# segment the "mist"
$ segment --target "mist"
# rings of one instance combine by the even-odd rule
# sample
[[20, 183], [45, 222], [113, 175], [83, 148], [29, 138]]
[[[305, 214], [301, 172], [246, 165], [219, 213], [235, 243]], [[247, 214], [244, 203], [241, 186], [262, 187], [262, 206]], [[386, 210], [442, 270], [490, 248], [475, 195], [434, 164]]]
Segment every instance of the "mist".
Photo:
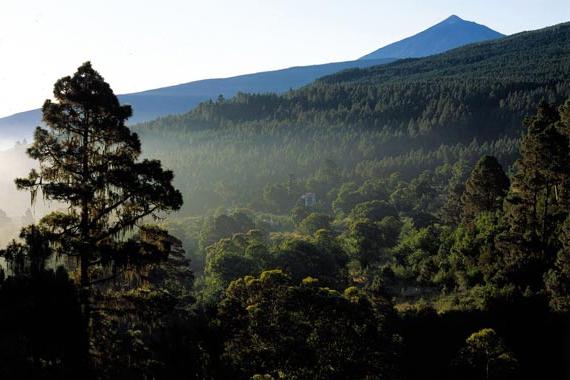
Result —
[[[31, 169], [36, 166], [35, 161], [29, 158], [26, 154], [27, 145], [18, 143], [10, 148], [0, 151], [0, 248], [2, 248], [11, 240], [17, 237], [21, 227], [33, 223], [41, 218], [51, 206], [49, 202], [45, 201], [39, 196], [34, 205], [31, 204], [31, 198], [29, 192], [17, 190], [14, 180], [19, 177], [23, 177], [27, 175]], [[0, 146], [2, 146], [3, 141], [0, 141]]]

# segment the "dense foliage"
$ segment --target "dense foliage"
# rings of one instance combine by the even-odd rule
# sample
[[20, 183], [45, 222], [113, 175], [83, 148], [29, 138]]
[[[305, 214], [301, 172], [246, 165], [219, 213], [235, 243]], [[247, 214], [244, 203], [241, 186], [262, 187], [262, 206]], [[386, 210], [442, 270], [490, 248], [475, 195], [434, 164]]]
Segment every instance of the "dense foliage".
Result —
[[[75, 77], [58, 82], [60, 103], [46, 103], [46, 118], [61, 135], [38, 131], [30, 153], [41, 161], [40, 171], [17, 183], [26, 188], [44, 187], [44, 196], [66, 202], [69, 208], [23, 229], [20, 238], [0, 252], [7, 265], [0, 278], [1, 315], [0, 364], [6, 377], [129, 379], [557, 379], [569, 375], [567, 362], [570, 302], [570, 150], [569, 23], [418, 60], [403, 61], [383, 67], [342, 73], [285, 95], [243, 95], [204, 104], [191, 113], [137, 127], [145, 140], [147, 157], [156, 155], [177, 171], [177, 184], [192, 205], [159, 226], [143, 224], [146, 217], [181, 207], [181, 196], [171, 184], [173, 176], [156, 161], [135, 161], [141, 152], [138, 137], [123, 125], [129, 109], [119, 105], [107, 84], [86, 64]], [[74, 135], [78, 125], [102, 140], [94, 144]], [[91, 263], [87, 276], [69, 257], [75, 255]], [[42, 314], [62, 339], [30, 316]], [[88, 100], [73, 98], [75, 83]], [[91, 107], [101, 111], [95, 119], [84, 116]], [[88, 177], [73, 173], [77, 167], [90, 169]]]

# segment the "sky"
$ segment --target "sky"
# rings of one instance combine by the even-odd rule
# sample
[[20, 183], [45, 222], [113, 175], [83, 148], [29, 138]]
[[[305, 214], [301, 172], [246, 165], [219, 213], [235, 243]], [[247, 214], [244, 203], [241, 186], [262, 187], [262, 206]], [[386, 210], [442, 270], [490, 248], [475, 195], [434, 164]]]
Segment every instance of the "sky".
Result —
[[453, 14], [467, 20], [474, 21], [506, 34], [536, 29], [570, 20], [570, 0], [477, 0], [471, 1], [443, 0], [204, 0], [0, 0], [0, 117], [40, 107], [45, 99], [51, 97], [53, 83], [60, 77], [73, 74], [76, 68], [88, 59], [118, 94], [134, 92], [208, 78], [223, 77], [302, 65], [352, 60], [383, 46], [421, 31]]

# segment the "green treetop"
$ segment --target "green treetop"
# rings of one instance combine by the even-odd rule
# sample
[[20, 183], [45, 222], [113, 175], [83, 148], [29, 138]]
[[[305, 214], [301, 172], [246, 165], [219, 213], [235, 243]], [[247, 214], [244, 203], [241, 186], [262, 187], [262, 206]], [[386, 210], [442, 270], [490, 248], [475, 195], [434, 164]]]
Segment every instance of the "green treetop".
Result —
[[37, 127], [28, 155], [39, 162], [39, 168], [31, 171], [27, 178], [16, 179], [17, 188], [31, 191], [33, 202], [39, 190], [45, 199], [66, 203], [67, 211], [50, 214], [40, 223], [64, 254], [77, 257], [79, 262], [81, 286], [90, 286], [90, 266], [135, 260], [130, 255], [138, 251], [131, 249], [119, 258], [108, 249], [116, 243], [116, 238], [131, 230], [146, 217], [158, 217], [160, 213], [179, 209], [182, 204], [182, 195], [172, 186], [173, 172], [164, 170], [158, 160], [138, 160], [141, 153], [141, 144], [137, 134], [131, 132], [124, 122], [133, 114], [130, 106], [120, 104], [109, 85], [88, 61], [80, 67], [74, 75], [62, 78], [54, 84], [54, 101], [47, 99], [43, 106], [43, 120], [48, 129]]

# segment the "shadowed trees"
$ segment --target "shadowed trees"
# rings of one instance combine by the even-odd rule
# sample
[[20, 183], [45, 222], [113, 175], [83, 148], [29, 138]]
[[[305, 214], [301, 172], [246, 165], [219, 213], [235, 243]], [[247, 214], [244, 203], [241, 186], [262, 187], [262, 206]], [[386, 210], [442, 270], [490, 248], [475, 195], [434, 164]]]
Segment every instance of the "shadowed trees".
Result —
[[[124, 367], [131, 371], [143, 368], [152, 361], [145, 345], [148, 339], [138, 327], [147, 323], [157, 325], [163, 321], [157, 316], [172, 312], [175, 305], [185, 300], [183, 294], [173, 301], [175, 292], [166, 285], [168, 281], [156, 279], [157, 268], [151, 264], [166, 262], [171, 252], [172, 240], [166, 231], [158, 227], [143, 224], [147, 218], [159, 219], [167, 212], [180, 209], [183, 197], [172, 185], [173, 173], [162, 168], [160, 160], [140, 160], [141, 146], [138, 136], [124, 124], [132, 112], [130, 106], [121, 105], [108, 84], [87, 62], [80, 67], [75, 74], [58, 80], [54, 86], [54, 101], [48, 100], [43, 105], [43, 120], [47, 128], [36, 128], [33, 142], [26, 153], [38, 162], [38, 168], [31, 170], [28, 177], [15, 180], [18, 189], [30, 191], [33, 204], [38, 196], [67, 206], [43, 217], [37, 225], [24, 228], [21, 233], [22, 243], [13, 242], [2, 253], [14, 277], [37, 282], [43, 279], [50, 285], [45, 263], [56, 258], [71, 271], [80, 286], [78, 302], [81, 307], [73, 316], [70, 310], [68, 317], [81, 326], [82, 332], [89, 340], [89, 363], [104, 374], [115, 359], [129, 357], [130, 364]], [[144, 281], [155, 283], [140, 294], [134, 288]], [[175, 276], [168, 273], [168, 264], [160, 277]], [[118, 278], [124, 281], [119, 285], [110, 281]], [[192, 275], [186, 273], [185, 277], [192, 281]]]
[[343, 293], [319, 286], [318, 280], [310, 277], [297, 284], [281, 270], [263, 271], [259, 277], [245, 277], [232, 282], [226, 291], [226, 295], [220, 304], [218, 317], [224, 330], [223, 357], [229, 378], [248, 379], [257, 374], [271, 375], [277, 378], [334, 379], [394, 379], [396, 363], [393, 357], [395, 341], [389, 330], [385, 329], [382, 322], [387, 316], [386, 311], [376, 310], [372, 302], [360, 291], [355, 288], [349, 288]]
[[516, 170], [505, 204], [505, 219], [508, 230], [497, 239], [505, 260], [505, 269], [507, 277], [522, 288], [540, 289], [544, 286], [543, 275], [554, 264], [560, 245], [559, 239], [560, 229], [570, 210], [568, 199], [568, 186], [570, 179], [570, 148], [565, 125], [561, 123], [559, 111], [552, 105], [542, 102], [538, 108], [536, 115], [526, 120], [526, 130], [520, 145], [520, 158], [516, 163]]
[[504, 380], [514, 378], [518, 365], [516, 357], [507, 349], [503, 341], [492, 328], [485, 328], [470, 335], [466, 340], [465, 346], [461, 349], [453, 365], [461, 378], [477, 380], [482, 379], [488, 380], [493, 379], [499, 379]]
[[467, 223], [471, 223], [476, 216], [482, 212], [487, 211], [495, 211], [501, 207], [503, 199], [509, 188], [510, 182], [496, 158], [491, 156], [483, 156], [477, 163], [466, 182], [465, 189], [461, 198], [462, 208], [462, 218]]
[[57, 379], [78, 378], [91, 379], [87, 371], [88, 353], [88, 340], [78, 298], [77, 290], [64, 269], [60, 268], [56, 271], [45, 271], [37, 272], [33, 275], [19, 275], [0, 280], [0, 377], [4, 379]]
[[37, 127], [28, 155], [39, 162], [39, 170], [32, 170], [27, 178], [16, 179], [17, 188], [31, 192], [33, 202], [39, 192], [45, 199], [64, 203], [69, 207], [64, 211], [50, 214], [41, 220], [40, 225], [49, 235], [50, 240], [60, 253], [76, 258], [79, 262], [81, 287], [87, 288], [99, 278], [91, 278], [91, 267], [108, 267], [120, 263], [130, 265], [145, 257], [132, 247], [121, 257], [111, 254], [117, 243], [116, 238], [123, 236], [134, 228], [146, 217], [158, 217], [160, 213], [179, 209], [182, 204], [182, 196], [172, 185], [173, 173], [162, 169], [160, 162], [155, 160], [138, 160], [141, 153], [141, 146], [137, 134], [131, 132], [125, 123], [132, 113], [130, 106], [120, 105], [111, 88], [88, 62], [81, 66], [73, 76], [64, 77], [56, 82], [54, 88], [55, 101], [47, 100], [42, 107], [43, 119], [48, 129]]

